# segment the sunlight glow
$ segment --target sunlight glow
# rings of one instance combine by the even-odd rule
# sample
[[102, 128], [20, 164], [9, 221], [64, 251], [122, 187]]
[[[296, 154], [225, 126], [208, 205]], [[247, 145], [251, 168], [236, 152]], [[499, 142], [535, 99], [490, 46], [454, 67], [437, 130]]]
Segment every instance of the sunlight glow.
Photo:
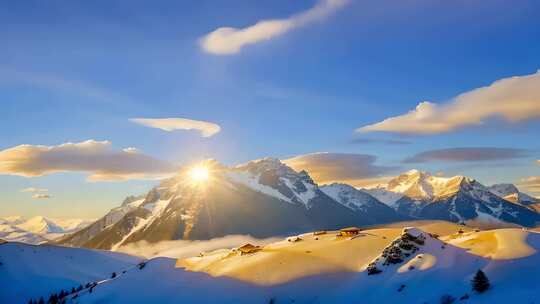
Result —
[[192, 180], [193, 181], [197, 183], [204, 182], [208, 180], [209, 176], [209, 169], [203, 166], [198, 166], [193, 168], [189, 171], [189, 175]]

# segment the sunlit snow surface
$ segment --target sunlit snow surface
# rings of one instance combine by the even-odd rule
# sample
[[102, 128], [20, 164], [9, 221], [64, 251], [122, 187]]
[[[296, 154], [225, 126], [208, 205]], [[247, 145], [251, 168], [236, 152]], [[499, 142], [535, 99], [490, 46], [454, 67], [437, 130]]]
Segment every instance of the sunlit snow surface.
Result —
[[[403, 228], [384, 228], [361, 231], [357, 237], [339, 237], [335, 231], [320, 235], [307, 234], [299, 235], [301, 240], [292, 242], [286, 239], [263, 246], [261, 250], [254, 253], [242, 255], [232, 249], [221, 249], [210, 252], [203, 252], [200, 256], [186, 259], [151, 258], [143, 269], [135, 267], [113, 279], [108, 279], [99, 284], [91, 293], [81, 292], [75, 303], [270, 303], [271, 299], [276, 303], [437, 303], [442, 295], [449, 294], [457, 298], [467, 294], [471, 297], [463, 303], [534, 303], [540, 300], [537, 290], [540, 282], [540, 234], [519, 229], [504, 229], [476, 232], [453, 224], [437, 222], [421, 225], [411, 233], [424, 235], [426, 243], [401, 263], [383, 266], [381, 274], [367, 275], [365, 268], [388, 245], [403, 233]], [[492, 283], [492, 288], [482, 295], [471, 292], [470, 281], [477, 269], [483, 269]], [[435, 232], [445, 234], [437, 239], [426, 232]], [[40, 267], [40, 262], [36, 258], [31, 267]], [[16, 276], [17, 271], [10, 271], [8, 279]], [[0, 244], [0, 259], [5, 252]]]

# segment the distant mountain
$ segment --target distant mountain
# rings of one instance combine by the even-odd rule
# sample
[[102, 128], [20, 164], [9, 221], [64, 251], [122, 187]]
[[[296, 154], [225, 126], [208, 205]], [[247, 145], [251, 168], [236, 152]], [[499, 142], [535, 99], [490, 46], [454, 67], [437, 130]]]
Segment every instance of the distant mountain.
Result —
[[[204, 183], [194, 183], [187, 170], [180, 172], [178, 176], [164, 181], [143, 197], [130, 197], [119, 207], [112, 210], [105, 216], [83, 230], [60, 239], [59, 243], [72, 246], [83, 246], [92, 248], [115, 249], [121, 245], [143, 240], [150, 242], [180, 239], [209, 239], [230, 234], [249, 234], [259, 238], [297, 232], [322, 229], [334, 229], [346, 226], [384, 223], [408, 218], [398, 214], [367, 194], [357, 193], [349, 193], [356, 201], [352, 205], [345, 202], [340, 194], [344, 188], [338, 190], [336, 185], [320, 188], [305, 171], [297, 172], [276, 159], [266, 158], [232, 168], [227, 168], [214, 162], [209, 162], [211, 173], [210, 180]], [[367, 202], [359, 202], [365, 198]]]
[[504, 183], [502, 184], [496, 184], [488, 187], [489, 191], [511, 202], [516, 203], [523, 205], [529, 205], [539, 203], [539, 200], [525, 193], [519, 191], [519, 189], [513, 184]]
[[0, 218], [0, 237], [7, 240], [32, 244], [37, 244], [53, 240], [67, 233], [73, 233], [87, 226], [92, 221], [79, 219], [51, 219], [41, 216], [36, 216], [28, 219], [21, 216], [10, 216], [8, 217]]
[[52, 233], [62, 233], [64, 232], [63, 228], [59, 226], [51, 220], [48, 219], [42, 216], [37, 216], [29, 219], [17, 225], [20, 228], [33, 233], [42, 235]]
[[18, 242], [33, 244], [37, 244], [42, 243], [48, 241], [48, 239], [41, 235], [26, 231], [14, 225], [11, 225], [3, 220], [0, 224], [0, 238], [1, 238], [7, 241]]
[[486, 187], [475, 180], [464, 176], [444, 177], [437, 177], [425, 172], [417, 170], [410, 170], [389, 181], [385, 188], [378, 188], [366, 191], [395, 209], [398, 213], [421, 219], [437, 219], [458, 222], [465, 222], [471, 220], [477, 220], [485, 222], [504, 222], [527, 226], [535, 226], [540, 220], [540, 214], [530, 208], [510, 202], [507, 195], [510, 188], [521, 199], [528, 197], [514, 187], [502, 186]]
[[323, 192], [344, 206], [359, 214], [359, 216], [366, 218], [373, 218], [373, 224], [384, 222], [390, 222], [402, 220], [405, 218], [392, 211], [394, 210], [365, 191], [357, 189], [349, 185], [341, 183], [333, 183], [329, 185], [325, 185], [320, 188]]

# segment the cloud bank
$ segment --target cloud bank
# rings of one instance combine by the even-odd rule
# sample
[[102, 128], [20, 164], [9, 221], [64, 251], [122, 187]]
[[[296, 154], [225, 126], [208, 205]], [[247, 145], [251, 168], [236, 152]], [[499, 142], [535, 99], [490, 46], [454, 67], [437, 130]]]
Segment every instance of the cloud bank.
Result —
[[132, 179], [162, 178], [173, 174], [177, 168], [168, 162], [162, 161], [143, 154], [133, 149], [113, 150], [109, 141], [103, 141], [88, 140], [80, 143], [66, 143], [56, 146], [32, 145], [21, 145], [0, 151], [0, 174], [16, 175], [28, 177], [41, 176], [61, 172], [82, 172], [89, 173], [88, 181], [114, 181]]
[[219, 249], [238, 247], [244, 244], [249, 243], [257, 245], [264, 245], [278, 241], [282, 239], [275, 238], [257, 239], [247, 235], [230, 235], [209, 240], [199, 241], [198, 240], [192, 241], [185, 240], [163, 241], [156, 243], [150, 243], [146, 241], [141, 241], [124, 245], [117, 249], [118, 251], [133, 255], [149, 258], [157, 257], [184, 258], [197, 256], [200, 252], [207, 252]]
[[324, 153], [315, 153], [297, 156], [289, 159], [283, 160], [284, 163], [296, 170], [306, 170], [314, 180], [321, 184], [335, 182], [345, 182], [354, 185], [366, 185], [366, 183], [371, 184], [381, 179], [380, 174], [396, 169], [395, 167], [388, 167], [375, 165], [376, 157], [372, 155], [360, 154], [334, 153]]
[[488, 118], [501, 118], [510, 122], [517, 122], [540, 117], [540, 70], [530, 75], [505, 78], [497, 81], [489, 86], [476, 89], [462, 94], [454, 98], [450, 102], [443, 104], [437, 104], [425, 101], [418, 104], [415, 109], [405, 114], [389, 118], [377, 123], [358, 128], [356, 132], [369, 132], [380, 131], [413, 134], [432, 134], [449, 132], [459, 128], [471, 125], [480, 125]]
[[155, 128], [170, 132], [177, 130], [196, 130], [200, 132], [202, 137], [210, 137], [220, 132], [222, 127], [214, 123], [204, 121], [187, 119], [185, 118], [164, 118], [160, 119], [142, 118], [134, 118], [129, 121], [148, 127]]
[[29, 188], [25, 188], [20, 191], [23, 192], [36, 193], [43, 192], [48, 192], [48, 189], [43, 188], [27, 187]]
[[520, 149], [508, 148], [479, 147], [467, 147], [465, 148], [453, 148], [433, 150], [425, 151], [412, 156], [402, 161], [405, 163], [421, 163], [435, 161], [464, 162], [491, 161], [498, 160], [503, 160], [519, 158], [526, 156], [525, 150]]
[[268, 40], [284, 34], [295, 28], [320, 20], [346, 5], [350, 1], [346, 0], [319, 0], [315, 6], [303, 12], [284, 19], [276, 19], [259, 21], [255, 24], [244, 28], [221, 27], [204, 36], [200, 40], [200, 46], [206, 52], [217, 55], [228, 55], [237, 53], [245, 46]]
[[52, 196], [49, 194], [35, 194], [31, 196], [33, 197], [31, 198], [36, 199], [50, 199]]
[[397, 145], [408, 145], [413, 143], [410, 141], [395, 139], [382, 139], [362, 138], [356, 138], [352, 140], [351, 141], [352, 144], [376, 144]]
[[531, 176], [521, 180], [518, 184], [518, 186], [523, 188], [528, 191], [536, 193], [540, 193], [540, 176]]

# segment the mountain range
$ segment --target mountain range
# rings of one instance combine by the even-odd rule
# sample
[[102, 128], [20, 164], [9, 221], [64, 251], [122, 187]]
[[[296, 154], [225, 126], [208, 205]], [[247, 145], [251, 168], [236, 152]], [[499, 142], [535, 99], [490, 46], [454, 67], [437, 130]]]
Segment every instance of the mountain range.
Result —
[[[113, 209], [104, 216], [85, 228], [57, 239], [57, 243], [72, 246], [115, 250], [120, 246], [139, 241], [156, 242], [167, 240], [205, 240], [232, 234], [249, 234], [255, 237], [265, 237], [316, 230], [335, 229], [347, 226], [366, 226], [415, 219], [439, 219], [462, 223], [478, 221], [493, 224], [512, 224], [531, 227], [540, 221], [540, 214], [533, 209], [537, 201], [513, 187], [500, 185], [487, 187], [468, 177], [458, 176], [448, 178], [433, 176], [426, 172], [411, 170], [392, 179], [386, 186], [372, 189], [358, 189], [346, 184], [335, 183], [319, 186], [306, 171], [295, 171], [277, 159], [265, 158], [234, 167], [226, 167], [212, 160], [205, 162], [210, 171], [210, 180], [200, 183], [193, 181], [188, 170], [181, 171], [177, 176], [163, 181], [144, 195], [127, 197], [119, 207]], [[515, 196], [515, 201], [508, 199]]]
[[463, 223], [470, 221], [476, 221], [493, 224], [502, 223], [510, 223], [528, 227], [536, 226], [540, 219], [540, 214], [536, 212], [537, 200], [519, 191], [513, 184], [499, 184], [488, 187], [471, 178], [463, 176], [445, 177], [438, 177], [419, 170], [410, 170], [390, 180], [386, 186], [365, 191], [382, 201], [401, 214], [420, 219], [435, 219]]
[[76, 219], [52, 219], [41, 216], [37, 216], [29, 218], [18, 216], [0, 217], [0, 238], [10, 241], [22, 242], [32, 244], [37, 244], [47, 242], [69, 233], [73, 233], [85, 227], [93, 222], [92, 220]]

